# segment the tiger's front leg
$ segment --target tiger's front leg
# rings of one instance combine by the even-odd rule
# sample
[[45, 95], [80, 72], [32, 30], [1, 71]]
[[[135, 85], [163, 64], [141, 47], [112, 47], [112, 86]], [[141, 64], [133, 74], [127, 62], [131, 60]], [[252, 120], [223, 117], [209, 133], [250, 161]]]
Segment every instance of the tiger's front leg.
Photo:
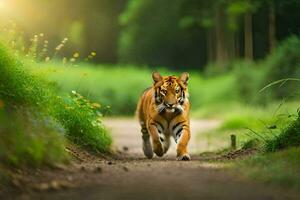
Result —
[[190, 129], [189, 125], [184, 125], [181, 130], [181, 131], [177, 133], [175, 139], [177, 143], [177, 159], [180, 160], [187, 161], [191, 159], [188, 153], [187, 148], [191, 135], [190, 133]]
[[150, 122], [148, 128], [149, 126], [149, 131], [151, 136], [153, 148], [153, 152], [158, 156], [160, 157], [163, 156], [164, 152], [164, 147], [161, 141], [161, 139], [162, 139], [160, 135], [161, 135], [161, 130], [159, 130], [158, 125], [154, 122]]

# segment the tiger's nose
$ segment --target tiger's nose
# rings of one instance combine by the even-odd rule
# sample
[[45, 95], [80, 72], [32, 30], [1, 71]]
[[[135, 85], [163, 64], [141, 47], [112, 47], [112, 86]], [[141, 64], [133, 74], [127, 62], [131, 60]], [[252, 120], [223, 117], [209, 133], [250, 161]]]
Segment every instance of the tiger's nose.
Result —
[[172, 103], [165, 103], [166, 106], [170, 108], [171, 108], [175, 105]]

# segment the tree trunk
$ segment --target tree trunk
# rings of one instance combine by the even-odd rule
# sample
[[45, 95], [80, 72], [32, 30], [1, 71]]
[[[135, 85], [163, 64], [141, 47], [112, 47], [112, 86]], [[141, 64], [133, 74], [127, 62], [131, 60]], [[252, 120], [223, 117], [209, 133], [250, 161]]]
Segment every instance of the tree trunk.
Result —
[[272, 52], [273, 50], [276, 46], [276, 23], [275, 8], [274, 1], [271, 1], [269, 7], [270, 5], [269, 10], [269, 52]]
[[252, 60], [253, 60], [253, 38], [252, 21], [252, 13], [249, 13], [249, 12], [245, 14], [244, 21], [244, 35], [245, 45], [244, 47], [245, 59]]
[[208, 29], [207, 32], [207, 55], [208, 63], [215, 61], [215, 51], [214, 44], [215, 46], [214, 41], [214, 31], [212, 29]]
[[221, 9], [218, 9], [217, 13], [216, 14], [215, 34], [216, 38], [216, 62], [221, 66], [219, 67], [224, 68], [228, 60], [228, 56], [226, 46], [226, 40], [225, 42], [226, 36], [225, 29], [223, 21], [224, 17], [222, 14]]
[[240, 48], [240, 36], [238, 31], [236, 34], [235, 32], [235, 39], [234, 37], [235, 42], [234, 40], [235, 49], [234, 47], [235, 51], [234, 53], [235, 57], [236, 58], [240, 58], [240, 53], [241, 55]]
[[236, 49], [235, 41], [236, 35], [237, 34], [233, 31], [226, 31], [226, 47], [228, 59], [229, 61], [235, 59], [236, 57], [236, 53], [235, 55]]

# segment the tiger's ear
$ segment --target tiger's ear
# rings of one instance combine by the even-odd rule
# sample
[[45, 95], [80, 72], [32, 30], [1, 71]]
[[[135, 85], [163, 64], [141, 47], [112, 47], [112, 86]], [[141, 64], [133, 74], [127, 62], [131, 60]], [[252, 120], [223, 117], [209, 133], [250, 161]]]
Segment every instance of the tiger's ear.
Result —
[[162, 76], [158, 73], [160, 72], [153, 72], [152, 75], [153, 81], [154, 79], [154, 84], [158, 83], [158, 82], [162, 81]]
[[181, 74], [179, 78], [179, 79], [186, 87], [188, 85], [189, 75], [187, 72], [185, 72]]

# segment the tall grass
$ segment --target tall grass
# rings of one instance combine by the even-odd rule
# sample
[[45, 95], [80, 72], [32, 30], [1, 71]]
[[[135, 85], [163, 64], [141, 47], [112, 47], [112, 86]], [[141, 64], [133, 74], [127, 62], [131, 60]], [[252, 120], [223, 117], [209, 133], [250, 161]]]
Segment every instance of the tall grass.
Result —
[[34, 108], [47, 117], [53, 118], [56, 123], [63, 127], [66, 135], [72, 141], [81, 146], [97, 152], [107, 152], [110, 150], [111, 138], [99, 119], [101, 116], [101, 109], [97, 106], [83, 97], [76, 93], [71, 95], [58, 95], [54, 86], [40, 76], [34, 73], [32, 68], [28, 67], [33, 62], [29, 62], [22, 58], [16, 59], [16, 55], [12, 53], [5, 47], [1, 44], [0, 49], [0, 78], [1, 82], [0, 87], [0, 99], [7, 105], [5, 109], [15, 109], [18, 107], [25, 107]]
[[63, 133], [63, 129], [51, 118], [42, 114], [34, 109], [31, 109], [22, 107], [14, 108], [14, 111], [8, 111], [3, 106], [0, 110], [0, 156], [1, 164], [17, 167], [26, 165], [29, 166], [39, 166], [45, 164], [50, 164], [67, 161], [67, 155], [65, 149], [66, 142]]

